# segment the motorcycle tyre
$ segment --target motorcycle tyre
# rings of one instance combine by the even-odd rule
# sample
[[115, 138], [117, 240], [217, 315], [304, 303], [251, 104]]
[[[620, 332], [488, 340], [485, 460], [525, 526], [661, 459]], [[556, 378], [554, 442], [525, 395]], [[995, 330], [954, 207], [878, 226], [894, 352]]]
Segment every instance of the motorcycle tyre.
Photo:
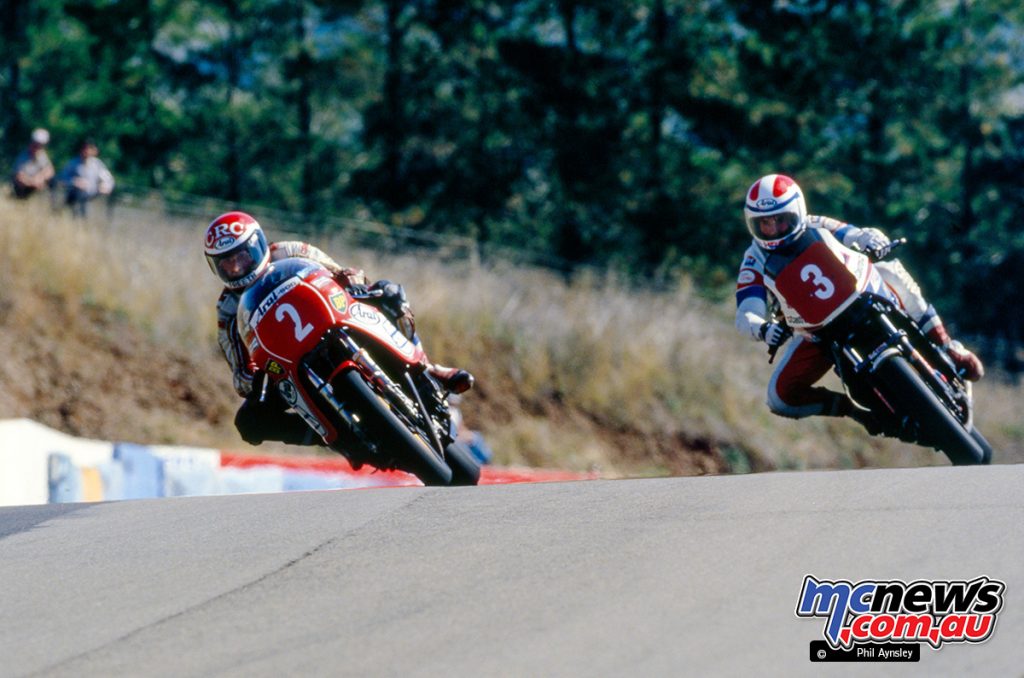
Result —
[[980, 463], [985, 464], [989, 464], [991, 461], [993, 450], [990, 443], [987, 440], [976, 428], [972, 426], [970, 433], [972, 437], [982, 450], [985, 459]]
[[355, 369], [344, 372], [336, 378], [337, 386], [341, 388], [353, 409], [362, 416], [370, 434], [378, 438], [408, 468], [402, 468], [417, 476], [427, 486], [447, 486], [452, 480], [453, 472], [422, 437], [414, 434], [391, 410], [384, 400], [368, 385], [361, 374]]
[[885, 386], [887, 397], [891, 396], [894, 401], [902, 405], [902, 409], [915, 418], [931, 440], [941, 441], [932, 446], [943, 451], [954, 465], [972, 465], [988, 463], [990, 456], [978, 441], [943, 405], [919, 375], [903, 357], [895, 356], [880, 364], [875, 373], [881, 384]]
[[469, 449], [462, 442], [452, 442], [445, 449], [445, 460], [452, 472], [451, 486], [474, 486], [478, 484], [481, 472], [480, 466], [476, 461]]

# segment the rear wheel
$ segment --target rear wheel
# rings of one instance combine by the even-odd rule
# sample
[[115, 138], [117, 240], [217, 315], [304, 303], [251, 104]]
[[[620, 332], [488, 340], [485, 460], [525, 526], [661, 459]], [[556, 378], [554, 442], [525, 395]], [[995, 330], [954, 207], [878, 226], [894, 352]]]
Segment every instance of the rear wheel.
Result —
[[451, 485], [478, 485], [481, 469], [471, 452], [462, 442], [452, 442], [445, 449], [445, 461], [452, 471]]
[[878, 367], [875, 374], [887, 397], [892, 399], [898, 411], [908, 414], [919, 423], [919, 429], [925, 443], [943, 451], [954, 465], [983, 464], [988, 463], [991, 453], [986, 441], [984, 448], [973, 433], [968, 431], [943, 405], [914, 369], [901, 357], [894, 357], [887, 360]]
[[395, 456], [402, 469], [413, 473], [426, 485], [447, 485], [452, 481], [453, 473], [422, 436], [410, 430], [391, 410], [387, 402], [370, 387], [359, 372], [353, 369], [344, 372], [336, 378], [335, 383], [348, 409], [358, 415], [361, 424], [371, 439], [384, 448], [381, 452]]

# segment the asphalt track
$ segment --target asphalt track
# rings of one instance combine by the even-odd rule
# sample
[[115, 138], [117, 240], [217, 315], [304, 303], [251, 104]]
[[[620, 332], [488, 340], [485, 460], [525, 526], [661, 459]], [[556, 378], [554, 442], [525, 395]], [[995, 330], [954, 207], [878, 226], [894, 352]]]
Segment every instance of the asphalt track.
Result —
[[[931, 468], [558, 483], [467, 488], [408, 488], [152, 500], [0, 509], [0, 676], [280, 676], [284, 675], [423, 676], [937, 675], [1021, 676], [1024, 669], [1024, 465], [983, 468]], [[983, 644], [925, 648], [919, 664], [811, 664], [808, 641], [822, 638], [823, 619], [798, 619], [794, 612], [803, 577], [808, 573], [827, 579], [972, 579], [983, 574], [1006, 582], [1005, 602], [992, 638]]]

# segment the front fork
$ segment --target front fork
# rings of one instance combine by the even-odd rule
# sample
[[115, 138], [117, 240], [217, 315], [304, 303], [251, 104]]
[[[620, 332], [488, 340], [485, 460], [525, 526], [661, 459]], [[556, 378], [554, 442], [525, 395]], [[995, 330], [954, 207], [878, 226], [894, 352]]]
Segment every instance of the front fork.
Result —
[[[873, 373], [882, 362], [896, 355], [901, 355], [909, 361], [951, 411], [969, 428], [971, 424], [972, 415], [971, 392], [969, 383], [966, 389], [966, 403], [961, 403], [945, 375], [939, 370], [930, 364], [910, 340], [906, 331], [896, 327], [884, 313], [877, 315], [887, 339], [865, 358], [849, 345], [843, 345], [842, 350], [843, 354], [858, 374], [866, 370], [868, 374]], [[889, 405], [883, 395], [873, 388], [876, 395]]]
[[438, 454], [443, 458], [444, 450], [439, 434], [438, 425], [430, 415], [408, 371], [403, 372], [406, 381], [415, 400], [411, 399], [379, 366], [365, 349], [357, 345], [346, 333], [338, 332], [333, 336], [344, 348], [349, 357], [335, 368], [327, 380], [322, 379], [309, 366], [305, 365], [306, 374], [316, 390], [346, 422], [348, 426], [362, 441], [366, 442], [361, 434], [357, 418], [346, 410], [343, 403], [338, 400], [330, 383], [336, 375], [347, 369], [356, 369], [370, 381], [378, 392], [387, 394], [391, 403], [395, 404], [403, 417], [411, 422], [422, 422]]

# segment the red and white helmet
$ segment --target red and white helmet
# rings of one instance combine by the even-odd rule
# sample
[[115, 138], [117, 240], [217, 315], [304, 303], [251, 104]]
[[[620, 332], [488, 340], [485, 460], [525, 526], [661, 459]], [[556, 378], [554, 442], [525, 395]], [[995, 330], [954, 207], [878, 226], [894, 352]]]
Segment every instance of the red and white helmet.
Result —
[[[779, 174], [769, 174], [761, 178], [752, 185], [746, 195], [744, 214], [747, 227], [754, 239], [762, 248], [770, 250], [778, 248], [797, 238], [805, 230], [807, 212], [804, 197], [800, 188], [792, 178]], [[765, 217], [773, 217], [784, 222], [784, 228], [768, 233], [762, 231], [761, 220]]]
[[251, 216], [243, 212], [233, 211], [221, 215], [211, 222], [205, 233], [205, 256], [211, 268], [230, 289], [241, 289], [246, 287], [263, 274], [269, 264], [270, 252], [266, 238], [258, 222]]

